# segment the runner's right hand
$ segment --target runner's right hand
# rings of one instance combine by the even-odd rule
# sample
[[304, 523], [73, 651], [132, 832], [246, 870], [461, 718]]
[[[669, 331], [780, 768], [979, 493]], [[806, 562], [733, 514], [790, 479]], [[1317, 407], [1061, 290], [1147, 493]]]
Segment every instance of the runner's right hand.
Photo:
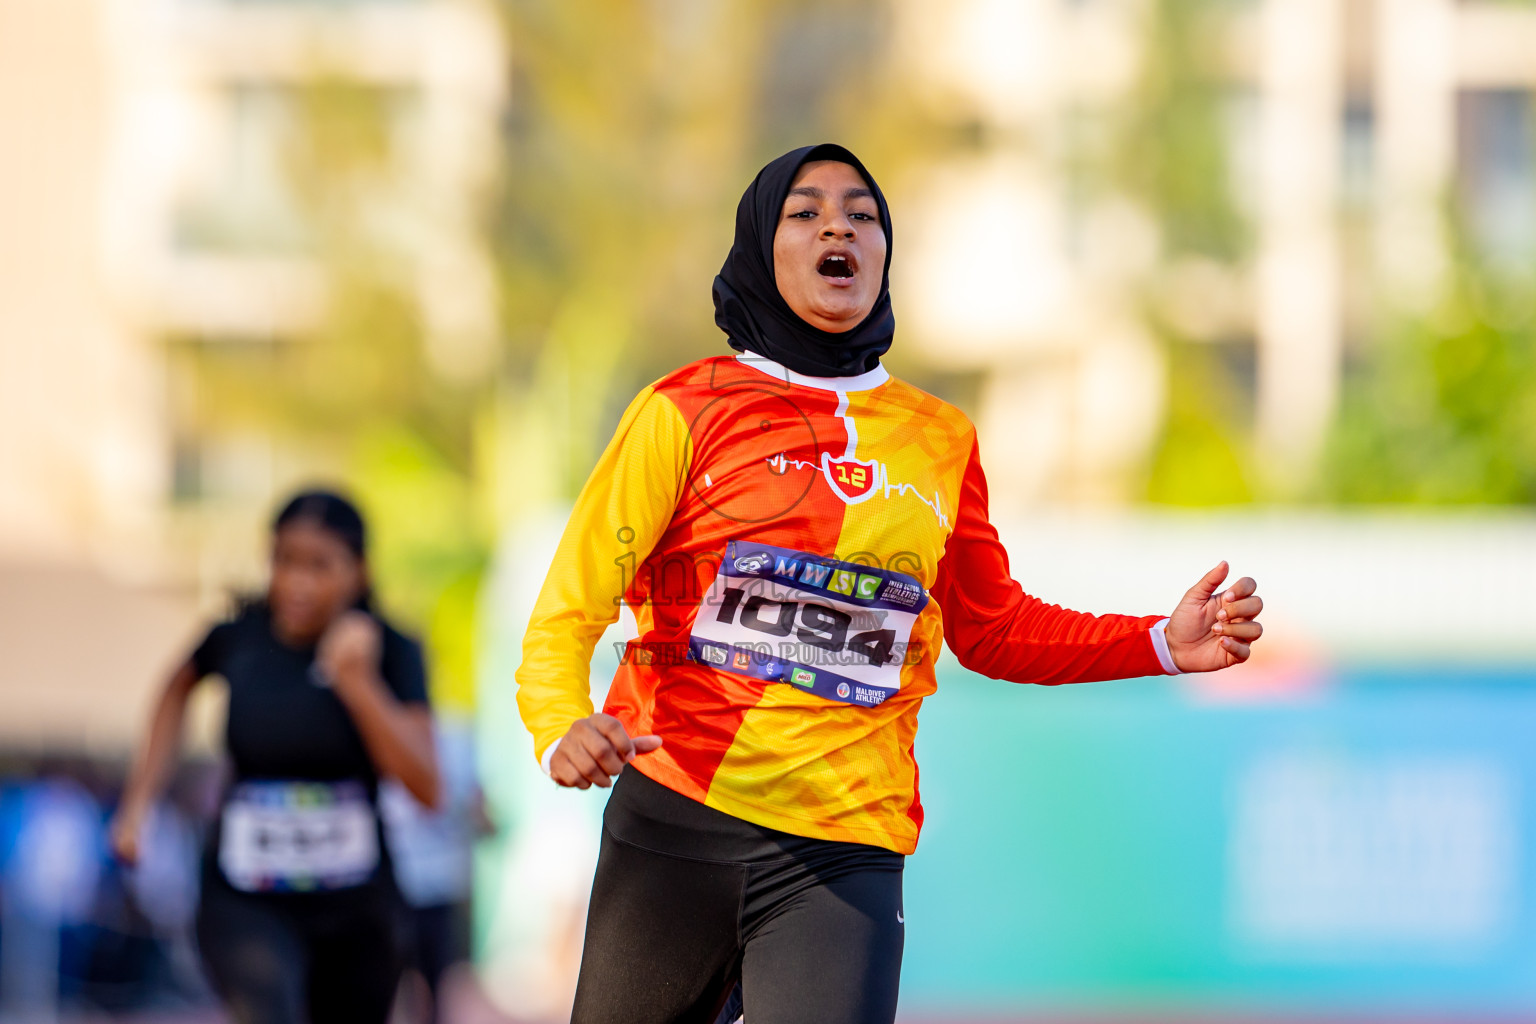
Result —
[[631, 738], [617, 718], [601, 713], [594, 713], [586, 718], [577, 720], [561, 740], [550, 762], [550, 775], [559, 785], [586, 790], [593, 785], [605, 788], [611, 786], [612, 780], [635, 756], [653, 751], [662, 746], [662, 739], [654, 734]]

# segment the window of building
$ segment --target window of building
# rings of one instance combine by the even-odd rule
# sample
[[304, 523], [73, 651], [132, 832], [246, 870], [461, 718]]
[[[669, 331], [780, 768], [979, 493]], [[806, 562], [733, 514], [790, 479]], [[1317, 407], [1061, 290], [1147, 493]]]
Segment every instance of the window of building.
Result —
[[297, 125], [296, 99], [291, 89], [267, 84], [239, 84], [226, 88], [218, 101], [219, 113], [211, 134], [211, 151], [201, 162], [200, 173], [175, 213], [174, 235], [177, 247], [181, 250], [287, 252], [306, 250], [310, 238], [287, 164]]
[[1458, 98], [1457, 137], [1458, 175], [1458, 199], [1469, 242], [1488, 260], [1503, 265], [1527, 264], [1536, 254], [1536, 136], [1532, 92], [1526, 89], [1464, 90]]

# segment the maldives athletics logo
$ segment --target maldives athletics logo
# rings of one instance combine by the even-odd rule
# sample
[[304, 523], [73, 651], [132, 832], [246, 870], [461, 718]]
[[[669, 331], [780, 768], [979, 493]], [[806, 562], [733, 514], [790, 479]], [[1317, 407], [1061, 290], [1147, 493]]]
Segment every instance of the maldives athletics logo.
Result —
[[835, 458], [825, 451], [821, 457], [821, 468], [830, 487], [841, 500], [850, 505], [863, 502], [875, 493], [878, 480], [883, 476], [884, 466], [877, 461], [863, 461], [850, 456]]

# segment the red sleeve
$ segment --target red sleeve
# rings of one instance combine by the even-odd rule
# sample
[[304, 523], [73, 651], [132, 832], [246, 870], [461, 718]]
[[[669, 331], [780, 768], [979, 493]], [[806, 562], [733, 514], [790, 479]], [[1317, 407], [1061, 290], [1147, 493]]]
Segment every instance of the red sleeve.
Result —
[[1058, 684], [1158, 675], [1165, 673], [1150, 634], [1164, 616], [1091, 615], [1048, 604], [1028, 594], [1011, 578], [1007, 554], [989, 520], [987, 486], [974, 443], [962, 483], [954, 529], [947, 541], [932, 592], [942, 611], [945, 641], [964, 667], [993, 678], [1019, 683]]

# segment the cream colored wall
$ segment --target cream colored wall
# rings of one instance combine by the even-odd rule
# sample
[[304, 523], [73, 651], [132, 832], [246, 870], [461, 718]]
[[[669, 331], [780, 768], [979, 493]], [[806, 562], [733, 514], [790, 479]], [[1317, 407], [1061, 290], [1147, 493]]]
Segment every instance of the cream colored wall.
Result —
[[0, 439], [0, 556], [76, 560], [120, 559], [128, 564], [152, 528], [167, 470], [163, 447], [158, 354], [117, 317], [102, 271], [103, 206], [109, 199], [102, 176], [108, 96], [101, 8], [94, 0], [0, 0]]

